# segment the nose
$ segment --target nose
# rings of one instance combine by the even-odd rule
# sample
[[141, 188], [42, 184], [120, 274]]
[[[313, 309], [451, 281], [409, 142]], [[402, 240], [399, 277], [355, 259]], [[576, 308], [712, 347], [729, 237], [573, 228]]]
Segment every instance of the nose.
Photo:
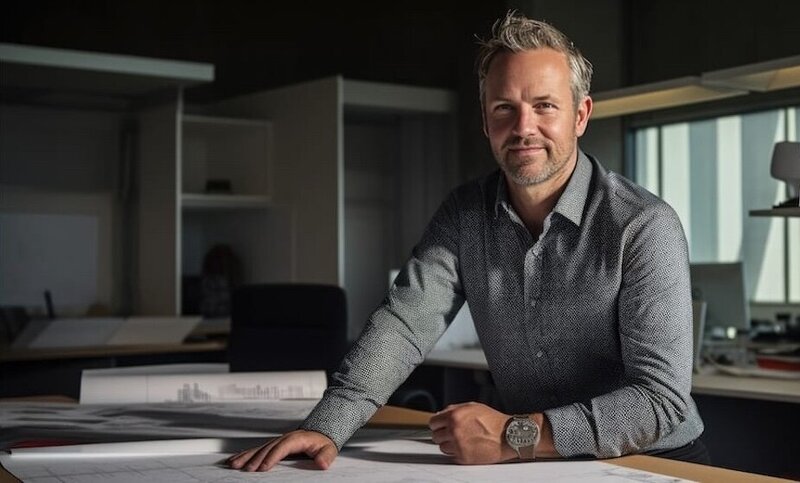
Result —
[[517, 109], [515, 123], [512, 131], [514, 135], [524, 138], [535, 134], [537, 130], [536, 125], [536, 116], [531, 107], [526, 105], [523, 105]]

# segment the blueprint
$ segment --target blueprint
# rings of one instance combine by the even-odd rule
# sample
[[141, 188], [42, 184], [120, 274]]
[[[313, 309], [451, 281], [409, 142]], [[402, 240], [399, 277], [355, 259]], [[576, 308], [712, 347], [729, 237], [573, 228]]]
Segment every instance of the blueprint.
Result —
[[[476, 466], [457, 465], [419, 432], [403, 437], [396, 431], [377, 438], [358, 439], [347, 445], [331, 467], [323, 473], [309, 459], [292, 459], [282, 462], [268, 473], [248, 473], [226, 468], [224, 460], [239, 449], [242, 442], [220, 440], [159, 442], [148, 454], [147, 443], [141, 443], [133, 453], [127, 450], [111, 451], [86, 448], [72, 450], [60, 455], [56, 452], [34, 454], [24, 452], [0, 456], [0, 463], [15, 476], [26, 482], [36, 483], [85, 482], [122, 483], [135, 482], [220, 482], [261, 481], [299, 483], [323, 480], [335, 482], [380, 482], [395, 483], [434, 482], [459, 483], [483, 481], [564, 483], [582, 481], [605, 483], [671, 483], [687, 481], [671, 477], [622, 467], [599, 461], [544, 461]], [[173, 450], [164, 452], [165, 444]]]

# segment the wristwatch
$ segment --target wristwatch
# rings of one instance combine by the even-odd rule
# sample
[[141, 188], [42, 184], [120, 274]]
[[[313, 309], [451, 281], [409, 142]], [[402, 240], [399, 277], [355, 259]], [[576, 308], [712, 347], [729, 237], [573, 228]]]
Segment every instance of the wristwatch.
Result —
[[517, 453], [520, 460], [535, 460], [535, 449], [540, 439], [540, 429], [536, 422], [530, 418], [530, 415], [514, 415], [508, 420], [505, 431], [505, 440]]

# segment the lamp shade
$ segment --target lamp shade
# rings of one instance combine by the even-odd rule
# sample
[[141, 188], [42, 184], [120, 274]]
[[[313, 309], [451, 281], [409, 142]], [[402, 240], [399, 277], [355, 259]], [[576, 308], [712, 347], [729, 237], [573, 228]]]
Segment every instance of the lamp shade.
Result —
[[772, 177], [786, 182], [792, 189], [792, 196], [796, 196], [800, 190], [800, 142], [787, 142], [778, 142], [774, 146], [771, 163], [771, 175]]

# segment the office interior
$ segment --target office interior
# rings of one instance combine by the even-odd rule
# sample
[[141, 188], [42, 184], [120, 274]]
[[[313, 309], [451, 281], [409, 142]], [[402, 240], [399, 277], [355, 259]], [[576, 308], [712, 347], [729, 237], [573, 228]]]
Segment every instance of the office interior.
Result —
[[[800, 141], [800, 83], [774, 89], [734, 84], [725, 72], [784, 64], [796, 72], [800, 63], [800, 2], [773, 0], [734, 6], [724, 1], [547, 0], [487, 1], [470, 6], [448, 1], [359, 4], [327, 2], [287, 3], [206, 0], [172, 3], [145, 1], [95, 2], [11, 1], [0, 19], [0, 43], [186, 62], [199, 71], [195, 80], [135, 96], [94, 91], [77, 76], [55, 91], [4, 85], [0, 98], [0, 281], [0, 302], [9, 321], [21, 306], [25, 319], [202, 315], [209, 335], [194, 334], [200, 342], [215, 341], [229, 328], [230, 300], [216, 291], [216, 303], [203, 289], [209, 275], [225, 275], [226, 286], [262, 284], [321, 284], [342, 287], [347, 299], [346, 338], [353, 340], [389, 285], [389, 273], [402, 264], [439, 203], [451, 189], [496, 167], [482, 130], [474, 62], [477, 35], [486, 35], [493, 21], [511, 8], [550, 22], [566, 33], [594, 65], [593, 91], [599, 110], [579, 144], [610, 170], [622, 173], [672, 202], [685, 224], [693, 263], [742, 263], [744, 323], [733, 332], [709, 325], [703, 336], [724, 363], [754, 356], [740, 350], [750, 335], [765, 346], [800, 342], [800, 213], [774, 216], [772, 206], [792, 196], [785, 184], [770, 176], [770, 158], [776, 141]], [[788, 459], [798, 448], [799, 400], [694, 394], [707, 426], [704, 438], [717, 465], [759, 473], [797, 477], [800, 472]], [[23, 327], [6, 323], [1, 397], [60, 393], [74, 396], [79, 369], [170, 362], [228, 361], [225, 342], [206, 351], [147, 352], [85, 357], [11, 358], [13, 338]], [[486, 374], [423, 365], [411, 378], [406, 394], [430, 394], [423, 402], [435, 410], [447, 402], [486, 395]], [[661, 86], [698, 86], [716, 91], [703, 100], [636, 106], [620, 113], [600, 110], [600, 103]], [[475, 347], [477, 342], [462, 314], [439, 348]]]

